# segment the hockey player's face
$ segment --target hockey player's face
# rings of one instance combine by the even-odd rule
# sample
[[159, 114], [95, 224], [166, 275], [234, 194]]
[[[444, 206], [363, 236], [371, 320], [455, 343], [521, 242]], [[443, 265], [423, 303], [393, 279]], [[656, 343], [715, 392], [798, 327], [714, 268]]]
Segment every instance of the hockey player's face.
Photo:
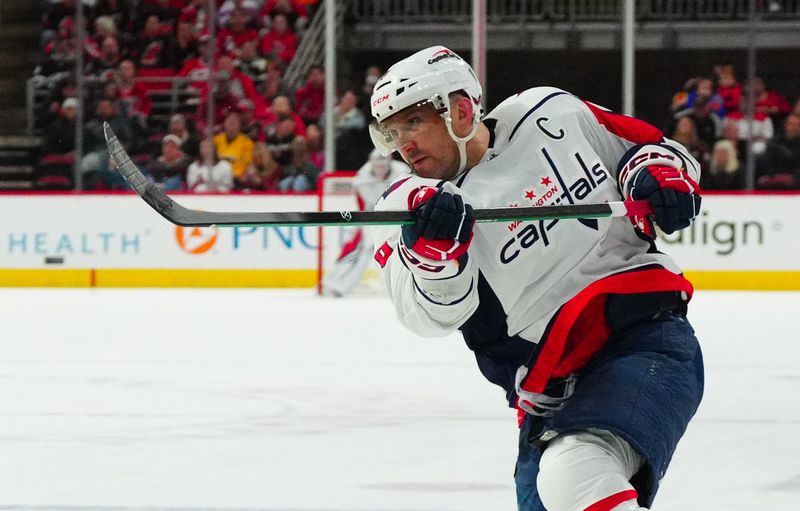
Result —
[[389, 118], [383, 123], [394, 141], [395, 146], [403, 158], [419, 176], [427, 178], [444, 179], [450, 179], [457, 173], [459, 158], [457, 146], [448, 133], [444, 119], [436, 113], [430, 103], [402, 111]]

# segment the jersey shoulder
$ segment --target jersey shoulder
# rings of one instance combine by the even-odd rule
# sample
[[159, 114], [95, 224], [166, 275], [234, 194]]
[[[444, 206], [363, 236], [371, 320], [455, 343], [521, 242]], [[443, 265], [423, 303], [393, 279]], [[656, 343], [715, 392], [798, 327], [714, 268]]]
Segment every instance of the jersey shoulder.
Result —
[[580, 99], [568, 92], [554, 87], [535, 87], [524, 91], [508, 98], [501, 103], [484, 118], [484, 122], [489, 123], [494, 129], [498, 144], [502, 144], [502, 140], [511, 140], [520, 128], [544, 116], [550, 120], [572, 116], [578, 113], [585, 114], [586, 107]]
[[552, 110], [551, 106], [555, 105], [559, 108], [564, 108], [573, 105], [577, 106], [580, 101], [577, 97], [566, 91], [553, 87], [546, 87], [542, 86], [529, 89], [507, 98], [488, 114], [486, 118], [495, 119], [506, 122], [518, 122], [531, 112], [544, 108]]

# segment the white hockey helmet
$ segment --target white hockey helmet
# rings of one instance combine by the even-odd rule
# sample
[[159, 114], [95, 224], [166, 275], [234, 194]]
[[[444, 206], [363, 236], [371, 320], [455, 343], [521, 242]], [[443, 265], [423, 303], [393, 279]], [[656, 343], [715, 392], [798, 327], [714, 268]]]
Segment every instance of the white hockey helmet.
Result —
[[[464, 170], [466, 163], [466, 143], [475, 135], [482, 116], [481, 100], [482, 88], [471, 66], [454, 52], [443, 46], [434, 46], [420, 51], [396, 63], [379, 79], [374, 88], [371, 98], [371, 112], [376, 121], [370, 125], [370, 134], [375, 147], [384, 154], [389, 154], [397, 149], [393, 136], [381, 125], [387, 118], [407, 108], [431, 103], [436, 112], [444, 118], [449, 133], [458, 146], [461, 159], [459, 173]], [[471, 132], [465, 137], [457, 137], [452, 130], [449, 95], [462, 90], [472, 101], [476, 108]]]

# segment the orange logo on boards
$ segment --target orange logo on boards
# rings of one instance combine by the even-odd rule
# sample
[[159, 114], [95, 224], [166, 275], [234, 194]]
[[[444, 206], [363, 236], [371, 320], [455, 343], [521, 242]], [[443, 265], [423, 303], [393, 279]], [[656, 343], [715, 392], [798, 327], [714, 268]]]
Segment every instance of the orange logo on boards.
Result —
[[209, 251], [216, 243], [218, 236], [218, 231], [212, 228], [187, 227], [177, 226], [175, 230], [176, 241], [182, 250], [190, 254], [202, 254]]

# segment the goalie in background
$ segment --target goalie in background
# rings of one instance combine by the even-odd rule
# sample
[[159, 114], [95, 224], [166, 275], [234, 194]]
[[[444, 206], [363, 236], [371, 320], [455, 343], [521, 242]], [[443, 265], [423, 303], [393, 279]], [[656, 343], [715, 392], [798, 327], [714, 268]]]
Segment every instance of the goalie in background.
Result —
[[[323, 290], [325, 295], [340, 297], [346, 295], [354, 289], [360, 280], [372, 258], [373, 243], [364, 229], [357, 227], [352, 238], [344, 244], [341, 251], [334, 264], [326, 274], [323, 280]], [[359, 209], [363, 211], [372, 211], [377, 201], [392, 182], [410, 173], [411, 169], [404, 162], [393, 160], [391, 155], [385, 157], [377, 150], [373, 150], [367, 161], [358, 171], [355, 177], [354, 186]]]

